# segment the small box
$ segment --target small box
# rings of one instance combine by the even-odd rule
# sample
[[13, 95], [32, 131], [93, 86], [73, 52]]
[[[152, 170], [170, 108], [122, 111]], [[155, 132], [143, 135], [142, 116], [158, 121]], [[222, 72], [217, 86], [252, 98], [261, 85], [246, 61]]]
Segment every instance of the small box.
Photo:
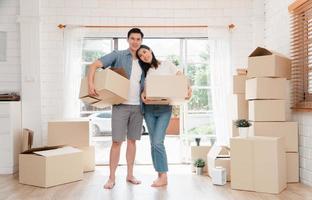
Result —
[[248, 116], [250, 121], [286, 121], [286, 101], [284, 100], [252, 100], [248, 102], [249, 106], [248, 105], [249, 112]]
[[[96, 91], [99, 96], [90, 96], [88, 93], [88, 81], [87, 77], [83, 78], [81, 81], [80, 93], [79, 98], [85, 103], [97, 106], [120, 104], [128, 99], [128, 93], [130, 85], [130, 81], [126, 77], [124, 70], [121, 68], [111, 69], [107, 68], [96, 72], [94, 76], [94, 83]], [[102, 103], [97, 103], [100, 102]]]
[[211, 176], [212, 182], [214, 185], [225, 185], [227, 181], [226, 178], [227, 176], [226, 169], [222, 167], [216, 167], [212, 168], [211, 172]]
[[246, 75], [234, 75], [233, 78], [233, 94], [244, 94], [245, 92], [245, 83], [247, 78]]
[[214, 145], [210, 150], [208, 154], [207, 153], [208, 169], [208, 173], [210, 177], [212, 173], [212, 169], [216, 167], [221, 167], [225, 168], [226, 172], [227, 175], [226, 180], [229, 181], [231, 180], [230, 173], [231, 170], [230, 165], [231, 160], [230, 157], [230, 150], [228, 147], [224, 146], [220, 146]]
[[291, 69], [291, 60], [288, 58], [278, 53], [266, 49], [264, 48], [258, 47], [248, 56], [248, 61], [247, 78], [264, 77], [276, 77], [290, 79]]
[[184, 99], [187, 97], [188, 93], [188, 81], [186, 76], [182, 75], [152, 75], [154, 76], [149, 76], [146, 80], [145, 86], [146, 92], [146, 97], [149, 101], [149, 102], [145, 104], [168, 104], [175, 105], [183, 103], [187, 100]]
[[231, 149], [231, 187], [234, 189], [245, 190], [278, 194], [287, 187], [286, 180], [286, 156], [284, 144], [284, 138], [278, 137], [252, 137], [244, 138], [236, 137], [230, 139]]
[[235, 120], [240, 119], [248, 119], [248, 102], [245, 98], [245, 94], [233, 94], [232, 99], [233, 103], [232, 106], [233, 110], [233, 114], [232, 118]]
[[295, 183], [299, 182], [299, 154], [297, 153], [286, 153], [287, 169], [287, 182], [290, 183]]
[[89, 120], [87, 119], [74, 119], [68, 120], [70, 119], [66, 120], [59, 120], [49, 121], [48, 124], [48, 145], [50, 146], [61, 145], [67, 145], [77, 147], [82, 147], [89, 146], [90, 144], [89, 124]]
[[191, 153], [192, 171], [195, 172], [195, 168], [194, 168], [193, 164], [195, 161], [196, 160], [200, 158], [204, 160], [206, 164], [204, 168], [203, 167], [203, 172], [207, 172], [208, 171], [207, 164], [207, 155], [211, 147], [212, 146], [191, 146]]
[[247, 100], [260, 99], [284, 99], [284, 101], [287, 97], [287, 90], [286, 92], [287, 87], [287, 83], [285, 78], [251, 78], [253, 79], [248, 79], [246, 82], [246, 98]]
[[66, 183], [77, 181], [82, 179], [83, 175], [82, 152], [78, 149], [71, 147], [45, 147], [41, 148], [37, 148], [29, 150], [24, 152], [19, 155], [19, 183], [26, 184], [41, 187], [50, 187]]
[[95, 170], [95, 147], [93, 146], [88, 146], [86, 147], [80, 147], [78, 148], [82, 151], [83, 165], [83, 171], [86, 172], [90, 172]]
[[298, 152], [298, 123], [296, 122], [251, 122], [252, 124], [249, 128], [249, 135], [252, 136], [259, 136], [278, 137], [285, 137], [285, 144], [286, 152]]

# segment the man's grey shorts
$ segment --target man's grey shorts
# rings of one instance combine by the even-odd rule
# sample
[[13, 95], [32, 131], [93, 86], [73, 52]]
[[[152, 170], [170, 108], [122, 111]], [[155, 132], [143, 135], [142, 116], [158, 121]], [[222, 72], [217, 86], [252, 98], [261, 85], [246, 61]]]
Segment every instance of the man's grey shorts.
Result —
[[112, 140], [118, 142], [125, 141], [127, 135], [127, 139], [138, 140], [140, 140], [141, 136], [143, 120], [143, 116], [141, 112], [140, 105], [129, 105], [122, 104], [118, 105], [114, 105], [112, 109]]

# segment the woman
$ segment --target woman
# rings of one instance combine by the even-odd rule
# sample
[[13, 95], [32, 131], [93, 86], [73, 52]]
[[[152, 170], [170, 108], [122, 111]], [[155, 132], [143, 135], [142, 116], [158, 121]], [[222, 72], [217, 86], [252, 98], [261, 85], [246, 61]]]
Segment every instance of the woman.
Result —
[[[152, 187], [159, 187], [167, 185], [167, 174], [168, 168], [167, 157], [164, 142], [166, 132], [172, 112], [172, 105], [150, 105], [144, 104], [144, 116], [148, 129], [150, 138], [151, 146], [151, 153], [152, 157], [153, 165], [155, 169], [158, 173], [158, 178], [153, 182]], [[175, 65], [168, 61], [158, 61], [152, 51], [149, 47], [145, 45], [141, 45], [136, 54], [140, 64], [144, 70], [147, 80], [149, 76], [158, 75], [180, 75], [182, 74]], [[142, 102], [147, 103], [148, 101], [145, 94], [145, 90], [141, 93]], [[191, 90], [189, 86], [189, 90], [187, 99], [189, 99], [191, 95]]]

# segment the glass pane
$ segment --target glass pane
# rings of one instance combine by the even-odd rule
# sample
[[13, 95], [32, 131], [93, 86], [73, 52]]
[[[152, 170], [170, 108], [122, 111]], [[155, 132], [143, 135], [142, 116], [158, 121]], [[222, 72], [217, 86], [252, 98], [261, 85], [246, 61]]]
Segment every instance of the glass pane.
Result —
[[129, 48], [129, 45], [126, 39], [118, 39], [118, 50], [124, 50]]
[[189, 115], [189, 116], [186, 122], [187, 135], [213, 135], [214, 133], [214, 124], [212, 115], [206, 114], [198, 114], [194, 115]]
[[188, 64], [187, 67], [187, 76], [190, 78], [191, 82], [192, 85], [201, 86], [210, 86], [211, 82], [210, 81], [210, 71], [208, 67], [208, 64], [204, 63], [200, 64]]
[[205, 113], [212, 110], [211, 99], [211, 90], [209, 89], [200, 89], [195, 87], [194, 89], [193, 87], [193, 94], [191, 99], [188, 104], [188, 107], [189, 113]]
[[85, 38], [83, 42], [83, 47], [82, 58], [84, 62], [92, 62], [108, 53], [110, 53], [112, 48], [111, 47], [111, 39], [93, 39]]
[[205, 63], [209, 63], [210, 56], [209, 55], [210, 50], [208, 49], [210, 48], [209, 45], [208, 40], [204, 39], [189, 39], [191, 40], [187, 40], [187, 52], [186, 50], [187, 62], [190, 63], [196, 63], [200, 62], [200, 63], [204, 62]]
[[180, 52], [180, 40], [178, 39], [144, 39], [143, 42], [145, 44], [151, 48], [155, 55], [157, 59], [162, 60], [168, 60], [172, 62], [177, 66], [181, 65]]
[[[181, 65], [180, 50], [180, 39], [143, 39], [143, 43], [151, 48], [155, 55], [158, 60], [168, 60], [172, 62], [177, 66]], [[129, 48], [128, 43], [126, 39], [119, 39], [118, 42], [118, 49], [123, 50]]]
[[88, 70], [88, 66], [89, 65], [85, 64], [80, 65], [82, 66], [81, 73], [81, 78], [83, 78], [87, 76]]

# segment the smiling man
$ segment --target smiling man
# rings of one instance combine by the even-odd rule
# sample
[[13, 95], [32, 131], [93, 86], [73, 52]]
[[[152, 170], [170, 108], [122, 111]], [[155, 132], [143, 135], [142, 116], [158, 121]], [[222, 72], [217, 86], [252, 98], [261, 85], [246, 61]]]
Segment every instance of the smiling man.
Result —
[[143, 116], [141, 110], [142, 102], [140, 98], [140, 94], [144, 83], [144, 75], [136, 57], [136, 52], [142, 43], [142, 40], [144, 35], [139, 28], [132, 28], [127, 35], [127, 40], [129, 45], [128, 49], [120, 51], [114, 51], [100, 58], [90, 65], [89, 64], [88, 83], [89, 94], [95, 96], [97, 95], [94, 84], [94, 75], [97, 68], [104, 68], [108, 67], [117, 68], [122, 68], [125, 70], [130, 81], [130, 87], [127, 101], [118, 105], [113, 105], [112, 112], [112, 143], [110, 153], [110, 163], [109, 161], [110, 173], [109, 178], [103, 187], [106, 189], [112, 189], [115, 184], [115, 174], [119, 161], [121, 144], [127, 139], [127, 149], [126, 153], [127, 167], [127, 181], [133, 184], [138, 184], [142, 183], [133, 176], [133, 168], [136, 151], [136, 140], [140, 140], [143, 120]]

